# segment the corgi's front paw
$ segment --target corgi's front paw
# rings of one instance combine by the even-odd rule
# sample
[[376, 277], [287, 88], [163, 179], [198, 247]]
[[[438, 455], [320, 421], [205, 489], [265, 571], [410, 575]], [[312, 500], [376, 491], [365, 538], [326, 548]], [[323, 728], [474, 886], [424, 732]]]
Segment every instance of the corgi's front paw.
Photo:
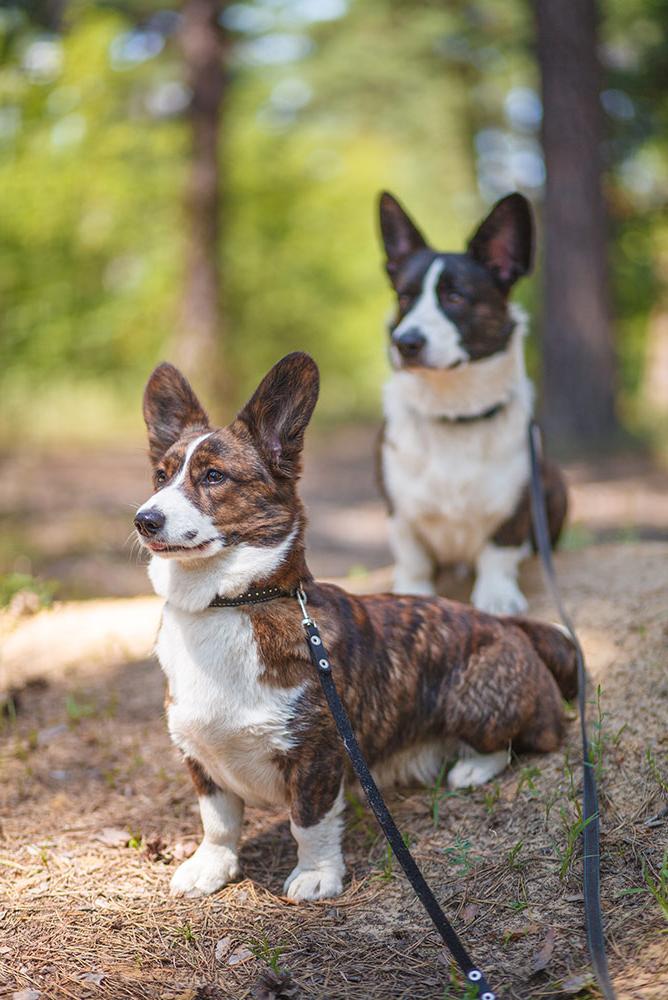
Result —
[[341, 894], [343, 887], [342, 881], [343, 869], [333, 866], [323, 866], [322, 868], [301, 870], [299, 864], [287, 878], [284, 887], [284, 891], [288, 898], [298, 901], [312, 900], [335, 897]]
[[472, 593], [472, 603], [478, 609], [494, 615], [523, 614], [528, 609], [528, 604], [513, 577], [499, 575], [495, 576], [478, 577]]
[[239, 873], [239, 859], [229, 847], [203, 842], [193, 855], [179, 866], [171, 880], [170, 887], [170, 895], [193, 897], [212, 894], [237, 877]]

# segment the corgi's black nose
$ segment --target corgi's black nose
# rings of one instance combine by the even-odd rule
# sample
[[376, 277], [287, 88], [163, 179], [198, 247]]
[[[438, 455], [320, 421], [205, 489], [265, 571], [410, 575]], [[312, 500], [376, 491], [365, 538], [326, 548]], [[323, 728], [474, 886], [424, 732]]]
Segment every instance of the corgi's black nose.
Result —
[[426, 338], [418, 329], [409, 329], [394, 341], [402, 357], [407, 358], [415, 358], [420, 352], [426, 344]]
[[134, 524], [139, 533], [145, 537], [149, 537], [158, 533], [165, 526], [165, 515], [156, 508], [152, 508], [145, 511], [138, 512], [134, 519]]

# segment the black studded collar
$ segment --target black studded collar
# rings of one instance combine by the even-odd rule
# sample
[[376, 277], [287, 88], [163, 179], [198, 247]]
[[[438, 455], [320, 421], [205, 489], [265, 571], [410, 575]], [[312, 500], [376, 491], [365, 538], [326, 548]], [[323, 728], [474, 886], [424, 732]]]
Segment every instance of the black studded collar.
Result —
[[438, 415], [434, 418], [438, 423], [455, 424], [468, 424], [492, 419], [506, 409], [510, 400], [500, 402], [489, 408], [478, 413], [452, 416], [442, 414]]
[[208, 607], [233, 607], [245, 605], [250, 605], [268, 602], [276, 599], [296, 596], [294, 590], [287, 590], [277, 587], [267, 587], [263, 588], [252, 588], [246, 592], [232, 597], [225, 597], [217, 594], [209, 603]]

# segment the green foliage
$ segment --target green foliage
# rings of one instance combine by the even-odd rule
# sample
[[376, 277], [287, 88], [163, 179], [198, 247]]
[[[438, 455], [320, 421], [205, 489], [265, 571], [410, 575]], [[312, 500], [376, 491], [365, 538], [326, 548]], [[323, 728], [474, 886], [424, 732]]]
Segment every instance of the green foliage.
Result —
[[281, 958], [287, 949], [285, 945], [281, 945], [271, 946], [267, 933], [263, 933], [262, 936], [257, 938], [251, 945], [250, 949], [255, 957], [266, 964], [276, 975], [280, 974], [283, 970], [281, 966]]
[[[143, 107], [159, 77], [179, 72], [171, 65], [120, 71], [113, 68], [109, 55], [112, 44], [126, 26], [121, 18], [105, 11], [82, 13], [61, 38], [45, 37], [26, 29], [11, 61], [0, 71], [0, 99], [6, 106], [5, 128], [0, 147], [0, 182], [3, 192], [3, 215], [0, 242], [3, 264], [0, 292], [4, 305], [1, 322], [0, 369], [7, 384], [20, 384], [26, 395], [37, 396], [54, 377], [68, 381], [108, 378], [117, 384], [131, 372], [136, 379], [162, 346], [171, 311], [179, 259], [178, 200], [173, 197], [181, 182], [184, 137], [182, 125], [149, 121]], [[42, 59], [43, 70], [25, 71], [25, 64]]]
[[54, 581], [45, 581], [24, 573], [13, 572], [0, 576], [0, 608], [8, 606], [16, 594], [27, 592], [37, 595], [40, 607], [47, 607], [52, 603], [58, 584]]
[[[505, 188], [524, 182], [512, 164], [539, 154], [538, 123], [518, 125], [509, 111], [508, 96], [537, 91], [531, 7], [521, 0], [457, 0], [450, 4], [353, 0], [330, 15], [305, 13], [309, 4], [255, 2], [234, 5], [228, 21], [232, 69], [221, 122], [223, 355], [233, 399], [211, 401], [214, 412], [229, 413], [255, 383], [259, 373], [286, 351], [304, 347], [315, 354], [324, 373], [320, 419], [378, 414], [379, 389], [385, 369], [383, 323], [391, 304], [376, 233], [376, 197], [382, 187], [393, 189], [437, 245], [460, 248], [486, 204], [499, 194], [489, 177]], [[150, 367], [171, 352], [178, 334], [183, 270], [183, 196], [189, 151], [181, 58], [174, 34], [151, 26], [162, 6], [123, 0], [72, 4], [57, 25], [49, 4], [7, 4], [0, 12], [0, 183], [3, 194], [0, 233], [0, 380], [6, 434], [19, 425], [24, 434], [98, 436], [103, 428], [138, 431], [137, 395]], [[665, 263], [668, 258], [668, 223], [660, 209], [668, 183], [665, 21], [668, 0], [608, 0], [603, 7], [604, 54], [610, 141], [609, 187], [614, 237], [611, 247], [624, 398], [629, 419], [640, 409], [649, 317], [665, 308]], [[541, 281], [534, 279], [521, 285], [518, 296], [535, 313]], [[270, 47], [287, 34], [297, 41], [293, 56], [279, 59]], [[509, 170], [497, 168], [489, 145], [517, 152]], [[540, 200], [540, 179], [523, 187], [536, 203]]]

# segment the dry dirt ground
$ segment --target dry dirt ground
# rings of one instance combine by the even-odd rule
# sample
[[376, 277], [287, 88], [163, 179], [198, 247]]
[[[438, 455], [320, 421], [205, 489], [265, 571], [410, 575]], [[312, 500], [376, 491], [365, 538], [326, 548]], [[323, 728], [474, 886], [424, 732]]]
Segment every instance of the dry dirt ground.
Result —
[[[148, 592], [145, 567], [130, 545], [133, 510], [148, 497], [150, 486], [144, 442], [115, 449], [34, 448], [0, 453], [0, 573], [29, 572], [58, 581], [58, 596], [65, 599], [99, 596], [129, 596]], [[375, 482], [373, 457], [378, 427], [356, 427], [308, 434], [303, 493], [309, 514], [308, 552], [311, 568], [316, 576], [343, 576], [389, 565], [385, 512]], [[636, 454], [585, 464], [570, 464], [566, 470], [571, 490], [571, 526], [564, 541], [566, 548], [578, 548], [593, 541], [668, 540], [668, 470]]]
[[[341, 899], [295, 906], [281, 896], [281, 884], [296, 858], [285, 815], [251, 810], [245, 826], [242, 851], [243, 879], [208, 900], [171, 900], [166, 890], [177, 861], [191, 850], [200, 832], [194, 794], [164, 731], [162, 675], [149, 655], [160, 606], [151, 598], [64, 605], [28, 618], [0, 620], [4, 684], [16, 688], [16, 715], [4, 716], [1, 745], [0, 930], [0, 996], [65, 1000], [91, 998], [189, 1000], [288, 996], [334, 1000], [439, 1000], [466, 996], [414, 895], [389, 859], [370, 812], [354, 796], [347, 811], [346, 850], [349, 874]], [[668, 676], [666, 672], [668, 543], [658, 541], [594, 546], [560, 554], [557, 564], [567, 602], [575, 614], [594, 680], [592, 713], [602, 798], [602, 897], [612, 971], [619, 998], [668, 998], [668, 732]], [[589, 984], [582, 910], [580, 847], [575, 842], [581, 780], [576, 722], [572, 719], [563, 749], [547, 757], [521, 757], [489, 787], [450, 795], [440, 786], [396, 795], [390, 800], [398, 821], [443, 905], [502, 998], [599, 995]], [[527, 568], [525, 582], [533, 614], [553, 617], [535, 563]], [[272, 965], [288, 970], [295, 992], [260, 992], [257, 980]], [[381, 571], [354, 582], [357, 589], [386, 587], [387, 575]]]

